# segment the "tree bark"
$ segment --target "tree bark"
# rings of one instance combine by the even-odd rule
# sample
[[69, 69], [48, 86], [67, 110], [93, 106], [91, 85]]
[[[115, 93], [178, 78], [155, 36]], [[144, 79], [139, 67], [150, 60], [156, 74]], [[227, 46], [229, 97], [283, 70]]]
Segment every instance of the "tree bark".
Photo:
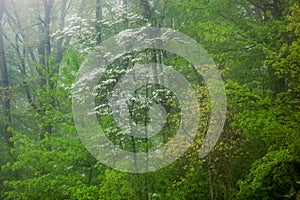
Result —
[[6, 61], [4, 44], [3, 39], [3, 30], [2, 21], [4, 13], [5, 7], [5, 0], [0, 0], [0, 51], [0, 62], [1, 82], [2, 92], [1, 96], [2, 104], [2, 110], [4, 121], [3, 131], [3, 135], [5, 140], [9, 146], [13, 146], [13, 143], [9, 140], [12, 136], [12, 134], [8, 129], [11, 123], [10, 106], [9, 84], [8, 75], [7, 65]]

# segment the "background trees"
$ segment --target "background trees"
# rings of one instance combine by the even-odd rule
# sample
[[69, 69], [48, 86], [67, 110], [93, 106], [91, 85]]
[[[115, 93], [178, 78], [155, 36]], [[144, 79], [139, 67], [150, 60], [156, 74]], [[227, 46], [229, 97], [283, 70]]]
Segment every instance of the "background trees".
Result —
[[[300, 74], [300, 3], [296, 0], [241, 0], [202, 1], [190, 0], [128, 0], [124, 1], [36, 0], [24, 1], [0, 0], [0, 31], [1, 103], [0, 180], [0, 199], [300, 199], [300, 176], [299, 171], [300, 139], [299, 134]], [[144, 26], [169, 27], [185, 33], [200, 43], [214, 59], [225, 81], [228, 101], [227, 120], [221, 137], [213, 152], [203, 159], [198, 158], [198, 153], [205, 131], [205, 123], [209, 115], [209, 97], [201, 78], [195, 74], [187, 61], [169, 52], [158, 50], [148, 50], [141, 52], [135, 52], [115, 62], [105, 74], [105, 79], [118, 80], [123, 74], [125, 69], [132, 67], [132, 60], [139, 63], [155, 62], [171, 65], [193, 83], [201, 101], [202, 118], [198, 135], [188, 151], [170, 166], [155, 172], [143, 174], [129, 174], [116, 171], [98, 163], [83, 146], [76, 131], [71, 110], [71, 89], [78, 70], [86, 55], [92, 51], [97, 44], [123, 30]], [[176, 101], [171, 94], [168, 102], [164, 103], [171, 116], [168, 125], [156, 141], [144, 141], [120, 135], [110, 116], [105, 114], [99, 116], [105, 123], [111, 140], [127, 149], [144, 150], [152, 147], [171, 138], [176, 126], [177, 112]], [[100, 88], [97, 103], [106, 105], [108, 95], [114, 86], [114, 82], [99, 80]], [[158, 96], [166, 94], [168, 90], [154, 85], [150, 88], [152, 95], [159, 89]], [[146, 113], [136, 103], [136, 113]], [[147, 116], [135, 117], [146, 120]]]
[[3, 22], [2, 24], [5, 7], [5, 2], [6, 1], [2, 0], [0, 2], [0, 61], [1, 81], [1, 96], [3, 120], [2, 123], [2, 136], [7, 144], [10, 146], [14, 145], [10, 142], [11, 135], [12, 136], [10, 131], [8, 129], [11, 123], [10, 102], [9, 86], [8, 73], [7, 67], [6, 56], [3, 38], [4, 38], [3, 33]]

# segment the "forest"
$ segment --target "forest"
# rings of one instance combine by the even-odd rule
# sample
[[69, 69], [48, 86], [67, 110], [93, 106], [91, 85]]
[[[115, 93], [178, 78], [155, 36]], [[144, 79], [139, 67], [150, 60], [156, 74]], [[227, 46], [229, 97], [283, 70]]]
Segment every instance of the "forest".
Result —
[[[266, 200], [289, 199], [300, 200], [300, 0], [0, 0], [0, 90], [1, 94], [0, 121], [0, 200], [61, 200], [65, 199], [78, 200], [207, 200]], [[156, 47], [155, 39], [142, 30], [159, 30], [155, 34], [160, 34], [157, 44], [167, 38], [165, 46], [172, 45], [172, 49]], [[224, 95], [218, 95], [218, 88], [211, 90], [211, 85], [218, 84], [211, 72], [216, 69], [224, 87]], [[184, 45], [182, 38], [199, 44], [203, 50], [200, 56], [194, 48]], [[204, 62], [202, 57], [207, 58], [216, 68], [202, 66], [200, 72], [194, 61]], [[216, 104], [225, 103], [224, 119], [211, 111], [220, 110]], [[94, 54], [111, 49], [103, 58], [111, 56], [112, 60], [98, 59]], [[88, 69], [93, 67], [98, 74], [86, 74], [80, 79], [84, 66]], [[146, 167], [141, 171], [123, 170], [132, 165]], [[92, 89], [85, 82], [96, 78], [96, 82]], [[207, 144], [210, 151], [201, 156], [201, 150]], [[127, 96], [117, 92], [123, 89], [133, 93]], [[99, 143], [103, 135], [110, 143]], [[119, 151], [132, 153], [127, 156], [118, 155]], [[139, 83], [135, 89], [128, 81]], [[110, 55], [122, 51], [126, 52], [114, 57]], [[155, 163], [151, 165], [152, 157], [159, 157]], [[180, 35], [180, 39], [171, 37], [172, 33]], [[223, 128], [210, 131], [217, 124]], [[194, 91], [180, 89], [186, 85]], [[100, 68], [101, 63], [107, 65], [106, 69]], [[135, 45], [144, 47], [130, 50]], [[148, 80], [139, 81], [145, 75]], [[193, 96], [195, 101], [185, 100]], [[164, 117], [154, 123], [156, 117]], [[91, 107], [91, 112], [83, 115]], [[116, 146], [111, 151], [109, 145]], [[184, 141], [177, 145], [176, 140]], [[82, 91], [81, 97], [75, 96]], [[81, 107], [80, 100], [86, 105]]]

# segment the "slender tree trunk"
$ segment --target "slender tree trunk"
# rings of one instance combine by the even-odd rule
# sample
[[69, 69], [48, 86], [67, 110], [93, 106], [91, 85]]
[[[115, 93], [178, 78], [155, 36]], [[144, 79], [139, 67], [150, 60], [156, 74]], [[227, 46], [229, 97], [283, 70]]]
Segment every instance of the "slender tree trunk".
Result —
[[[67, 48], [71, 40], [71, 37], [67, 36], [63, 36], [63, 35], [61, 32], [60, 37], [57, 42], [57, 45], [55, 45], [56, 49], [55, 62], [56, 65], [59, 65], [59, 64], [63, 58], [63, 54], [64, 52]], [[59, 28], [60, 31], [63, 32], [63, 31], [65, 27], [65, 23], [66, 17], [70, 7], [71, 2], [68, 0], [61, 0], [61, 4]], [[57, 66], [54, 72], [57, 73], [59, 72], [59, 67]], [[53, 44], [52, 46], [54, 46]]]
[[275, 19], [279, 20], [282, 16], [282, 10], [280, 9], [280, 5], [278, 4], [280, 4], [279, 0], [273, 0], [273, 14]]
[[13, 142], [10, 142], [10, 138], [12, 137], [12, 134], [8, 129], [11, 123], [10, 106], [9, 84], [8, 75], [7, 65], [6, 61], [4, 44], [3, 39], [3, 30], [2, 21], [5, 8], [5, 0], [0, 0], [0, 51], [0, 62], [1, 82], [2, 92], [1, 96], [2, 104], [2, 111], [4, 119], [3, 134], [5, 140], [9, 146], [13, 146]]
[[208, 172], [209, 185], [210, 195], [210, 199], [213, 200], [215, 199], [214, 193], [213, 180], [211, 166], [211, 156], [209, 153], [208, 158], [207, 168]]
[[144, 15], [146, 19], [149, 19], [147, 20], [151, 23], [152, 27], [154, 25], [152, 21], [153, 17], [152, 19], [152, 13], [150, 5], [148, 1], [149, 0], [140, 0], [140, 2], [144, 10]]
[[102, 30], [101, 23], [102, 17], [102, 13], [101, 0], [96, 0], [96, 38], [97, 44], [100, 44], [102, 40]]
[[29, 104], [35, 109], [36, 109], [36, 105], [34, 104], [33, 97], [28, 81], [26, 79], [27, 76], [26, 61], [25, 59], [27, 55], [27, 51], [31, 55], [33, 60], [35, 59], [32, 51], [28, 49], [28, 51], [26, 48], [26, 37], [23, 31], [23, 30], [18, 13], [16, 12], [16, 8], [14, 2], [15, 1], [11, 1], [13, 6], [13, 17], [10, 13], [6, 12], [7, 18], [7, 22], [11, 29], [14, 29], [14, 25], [16, 26], [19, 31], [19, 32], [15, 34], [15, 43], [14, 45], [12, 41], [9, 41], [9, 38], [4, 35], [5, 37], [16, 52], [17, 55], [20, 63], [19, 63], [18, 67], [23, 77], [23, 82], [24, 88]]
[[[42, 78], [41, 79], [40, 85], [41, 89], [45, 89], [47, 85], [48, 86], [52, 89], [54, 89], [54, 84], [52, 80], [53, 73], [52, 69], [49, 68], [54, 67], [49, 64], [50, 58], [51, 54], [52, 56], [51, 41], [51, 16], [53, 4], [53, 0], [43, 0], [42, 4], [43, 6], [44, 11], [43, 15], [45, 16], [40, 15], [40, 19], [41, 23], [39, 27], [40, 35], [40, 44], [38, 48], [38, 52], [40, 60], [39, 59], [40, 66], [36, 67], [39, 74]], [[45, 137], [45, 133], [47, 133], [51, 134], [53, 128], [51, 124], [50, 123], [46, 123], [42, 128], [39, 138], [42, 139]], [[40, 101], [40, 105], [37, 107], [39, 107], [37, 111], [41, 116], [46, 116], [47, 110], [43, 101]], [[51, 95], [49, 95], [48, 98], [48, 103], [54, 106], [55, 102], [55, 101]], [[43, 69], [38, 69], [41, 68]]]

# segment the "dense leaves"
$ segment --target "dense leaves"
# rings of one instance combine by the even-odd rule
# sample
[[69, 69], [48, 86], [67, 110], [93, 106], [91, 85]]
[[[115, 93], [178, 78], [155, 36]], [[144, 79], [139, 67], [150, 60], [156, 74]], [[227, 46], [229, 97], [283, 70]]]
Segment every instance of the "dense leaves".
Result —
[[[7, 0], [1, 2], [1, 36], [3, 40], [1, 47], [2, 64], [1, 79], [1, 108], [0, 173], [0, 199], [163, 199], [300, 199], [300, 14], [300, 3], [296, 0], [185, 0], [179, 1], [175, 0], [71, 1], [36, 0], [22, 1]], [[99, 81], [95, 102], [98, 107], [97, 114], [109, 139], [121, 148], [135, 152], [153, 150], [173, 139], [179, 126], [180, 116], [180, 107], [173, 92], [164, 87], [154, 84], [150, 84], [135, 91], [134, 100], [144, 96], [149, 97], [150, 101], [131, 101], [129, 105], [134, 123], [146, 125], [149, 121], [149, 107], [159, 103], [163, 105], [167, 114], [166, 124], [155, 137], [147, 139], [137, 139], [123, 133], [131, 132], [118, 127], [109, 108], [109, 99], [118, 80], [137, 63], [144, 64], [155, 62], [171, 66], [183, 75], [192, 85], [199, 99], [201, 115], [198, 133], [188, 151], [170, 165], [157, 171], [143, 174], [133, 174], [116, 171], [100, 163], [87, 151], [78, 135], [73, 121], [72, 106], [72, 87], [81, 64], [98, 43], [123, 30], [145, 26], [167, 27], [181, 31], [197, 41], [208, 51], [218, 67], [225, 83], [227, 99], [227, 113], [226, 122], [220, 139], [212, 152], [206, 158], [199, 158], [198, 153], [207, 130], [210, 108], [209, 95], [201, 76], [197, 75], [193, 66], [183, 58], [166, 51], [148, 49], [144, 51], [127, 54], [110, 65]], [[7, 74], [3, 73], [3, 66], [7, 66]], [[181, 147], [173, 147], [172, 151], [176, 152]]]

